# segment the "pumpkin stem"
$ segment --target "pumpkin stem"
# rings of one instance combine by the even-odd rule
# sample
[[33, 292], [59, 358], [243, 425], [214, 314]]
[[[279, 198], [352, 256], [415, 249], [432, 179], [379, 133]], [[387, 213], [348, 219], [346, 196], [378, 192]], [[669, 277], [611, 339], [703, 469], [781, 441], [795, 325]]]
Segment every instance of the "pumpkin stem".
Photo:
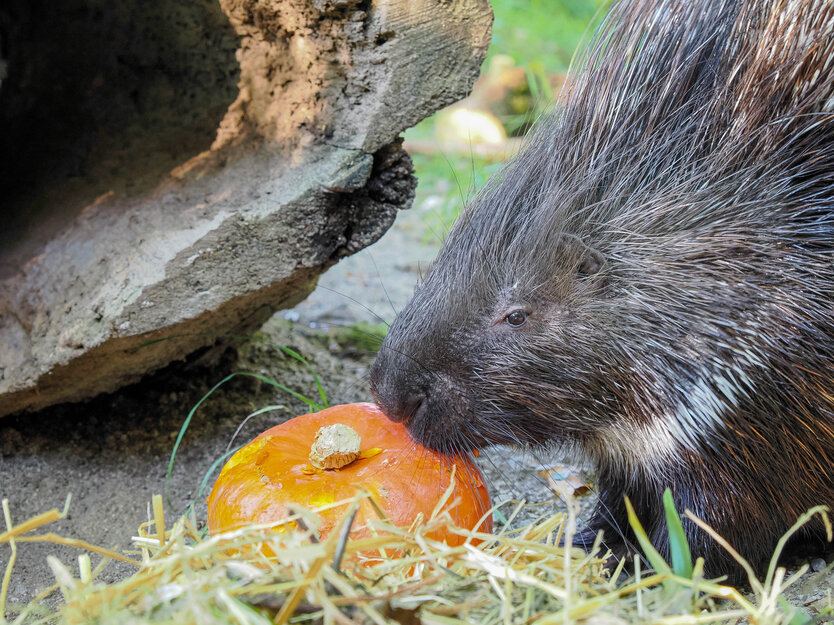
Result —
[[314, 442], [311, 447], [309, 458], [312, 465], [320, 469], [339, 469], [353, 462], [359, 454], [361, 440], [357, 432], [352, 428], [343, 424], [334, 424], [319, 429]]

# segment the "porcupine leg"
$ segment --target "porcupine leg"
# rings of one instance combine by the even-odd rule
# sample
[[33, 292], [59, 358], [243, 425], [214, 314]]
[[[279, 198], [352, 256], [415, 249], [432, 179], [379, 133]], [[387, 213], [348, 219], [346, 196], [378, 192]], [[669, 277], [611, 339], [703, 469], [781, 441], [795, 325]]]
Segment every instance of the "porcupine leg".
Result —
[[573, 539], [574, 545], [582, 547], [587, 550], [591, 549], [601, 530], [602, 534], [600, 546], [602, 556], [609, 550], [612, 556], [608, 561], [608, 565], [616, 566], [620, 559], [631, 556], [635, 551], [633, 544], [632, 535], [628, 527], [626, 511], [622, 498], [609, 496], [605, 493], [601, 493], [593, 514], [588, 523]]
[[620, 560], [624, 558], [630, 558], [633, 554], [633, 550], [629, 549], [627, 543], [619, 537], [613, 538], [616, 534], [610, 524], [604, 528], [595, 526], [587, 526], [572, 537], [572, 545], [590, 552], [596, 542], [601, 530], [602, 536], [598, 553], [600, 558], [610, 551], [610, 556], [606, 561], [606, 567], [612, 570], [616, 567]]

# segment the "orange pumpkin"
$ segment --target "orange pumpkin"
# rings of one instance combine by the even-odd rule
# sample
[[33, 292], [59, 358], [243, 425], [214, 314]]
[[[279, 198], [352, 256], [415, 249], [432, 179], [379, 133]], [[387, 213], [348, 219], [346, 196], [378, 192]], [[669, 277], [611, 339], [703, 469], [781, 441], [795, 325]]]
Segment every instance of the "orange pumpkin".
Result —
[[[286, 504], [293, 503], [313, 509], [353, 497], [359, 484], [372, 495], [387, 517], [399, 527], [409, 527], [421, 511], [427, 520], [451, 483], [452, 465], [456, 465], [454, 494], [449, 501], [459, 500], [449, 514], [460, 527], [475, 528], [491, 506], [482, 475], [470, 459], [463, 457], [445, 457], [416, 443], [402, 424], [391, 422], [375, 404], [359, 403], [331, 407], [320, 412], [299, 416], [264, 432], [232, 456], [221, 472], [208, 499], [208, 527], [212, 533], [252, 523], [276, 523], [290, 514]], [[310, 452], [320, 428], [342, 423], [356, 431], [361, 439], [361, 449], [357, 459], [338, 469], [317, 469], [310, 462]], [[345, 505], [317, 511], [322, 518], [321, 533], [325, 536], [346, 512]], [[366, 499], [361, 504], [353, 527], [360, 527], [379, 516]], [[431, 536], [454, 546], [466, 540], [457, 534], [440, 531]], [[487, 515], [478, 529], [492, 531], [491, 515]], [[351, 535], [357, 537], [367, 535], [367, 530], [360, 529]]]

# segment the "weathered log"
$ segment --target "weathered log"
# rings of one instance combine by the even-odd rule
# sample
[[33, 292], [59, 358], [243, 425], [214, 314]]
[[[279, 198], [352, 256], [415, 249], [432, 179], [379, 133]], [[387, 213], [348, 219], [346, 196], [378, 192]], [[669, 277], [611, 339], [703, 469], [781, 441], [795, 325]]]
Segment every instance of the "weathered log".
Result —
[[12, 0], [0, 10], [0, 32], [6, 56], [0, 62], [0, 158], [15, 163], [0, 172], [0, 195], [6, 224], [0, 236], [0, 415], [82, 398], [117, 388], [222, 337], [251, 331], [276, 311], [304, 299], [324, 269], [375, 240], [390, 226], [398, 209], [409, 207], [415, 186], [410, 161], [396, 136], [433, 111], [466, 95], [476, 76], [489, 40], [491, 13], [486, 0], [239, 0], [106, 3], [93, 0]]

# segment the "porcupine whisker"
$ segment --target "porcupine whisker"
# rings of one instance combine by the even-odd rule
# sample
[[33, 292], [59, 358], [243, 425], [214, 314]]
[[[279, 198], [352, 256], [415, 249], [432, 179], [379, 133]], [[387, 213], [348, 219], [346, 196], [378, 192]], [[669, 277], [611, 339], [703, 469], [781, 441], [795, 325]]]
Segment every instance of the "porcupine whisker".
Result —
[[[380, 273], [379, 268], [376, 262], [374, 255], [369, 250], [369, 256], [371, 260], [379, 282], [380, 286], [382, 289], [394, 315], [396, 316], [399, 312], [394, 305], [391, 299], [387, 289]], [[385, 327], [390, 327], [388, 323]]]
[[[604, 520], [608, 522], [608, 527], [614, 530], [617, 539], [623, 543], [631, 552], [641, 554], [641, 560], [646, 563], [641, 551], [637, 546], [624, 531], [616, 517], [611, 510], [599, 496], [598, 490], [590, 489], [598, 495], [597, 504], [600, 514]], [[602, 546], [610, 548], [608, 543], [614, 541], [607, 540], [605, 535], [603, 535]], [[617, 548], [615, 541], [612, 547]]]
[[407, 352], [403, 350], [399, 350], [391, 347], [383, 345], [382, 349], [386, 349], [406, 359], [421, 368], [423, 372], [440, 380], [440, 376], [434, 371], [422, 363], [416, 358], [412, 356]]
[[[465, 434], [460, 429], [452, 439], [452, 451], [455, 455], [472, 459], [471, 452], [472, 447], [471, 442]], [[457, 469], [465, 472], [468, 479], [473, 482], [477, 482], [479, 480], [479, 476], [473, 468], [467, 465], [462, 466]]]
[[356, 299], [346, 294], [334, 289], [319, 284], [316, 288], [331, 292], [342, 297], [343, 297], [356, 304], [371, 314], [387, 327], [390, 327], [390, 323], [372, 309]]

